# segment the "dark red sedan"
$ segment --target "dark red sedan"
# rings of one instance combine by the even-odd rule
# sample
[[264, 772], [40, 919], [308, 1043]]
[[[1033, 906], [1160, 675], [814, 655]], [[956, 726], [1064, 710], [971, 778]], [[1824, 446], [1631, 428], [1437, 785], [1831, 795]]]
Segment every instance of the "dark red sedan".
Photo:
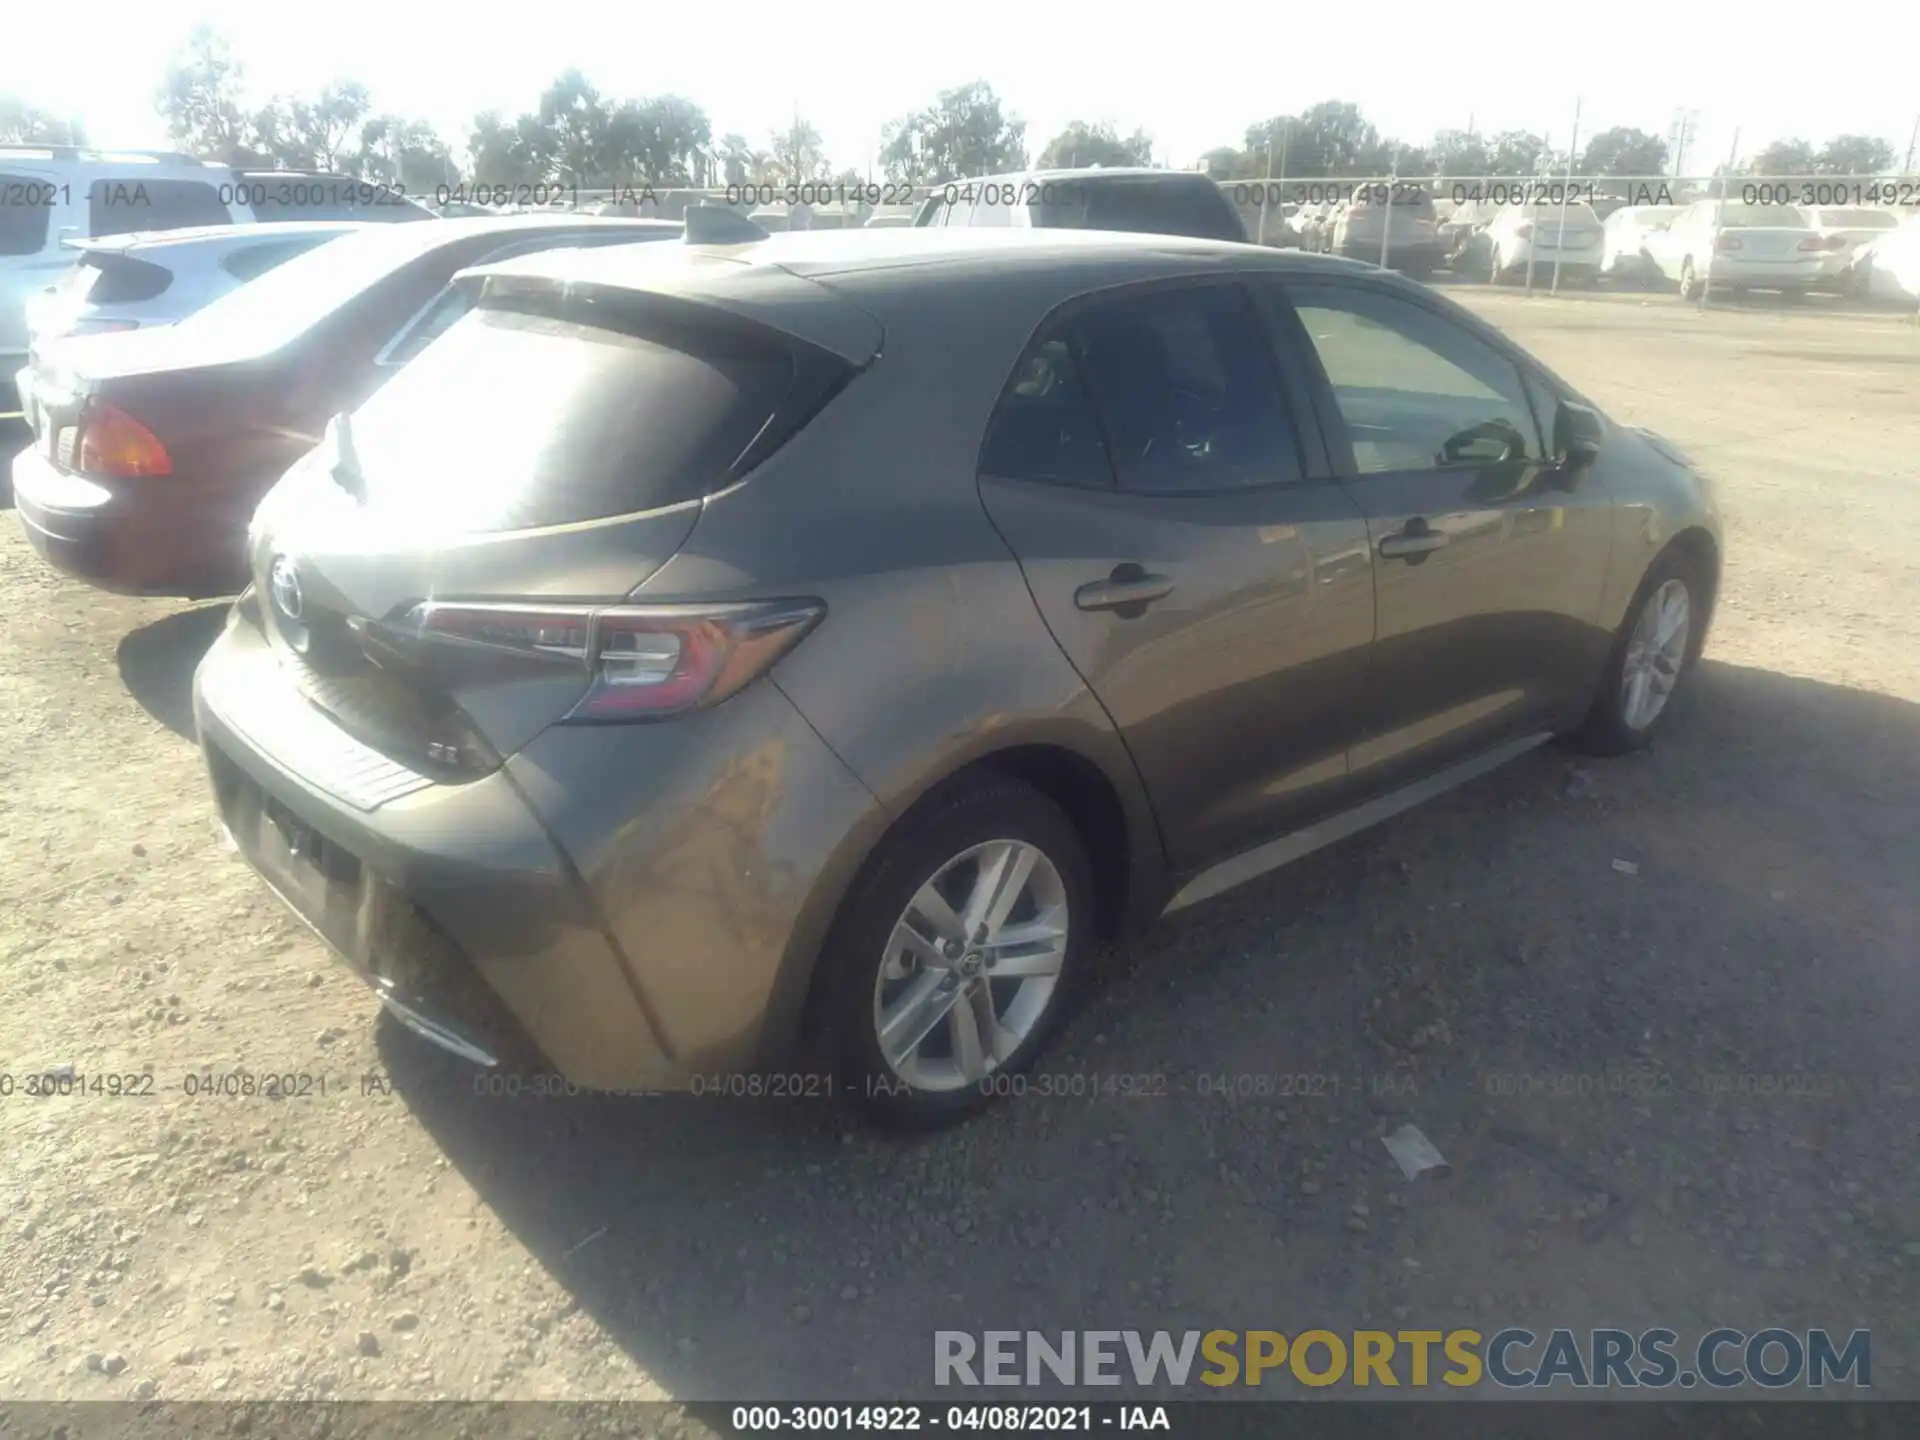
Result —
[[34, 440], [12, 463], [15, 509], [32, 546], [54, 566], [113, 592], [195, 598], [234, 593], [246, 584], [245, 532], [257, 502], [291, 464], [320, 440], [329, 417], [353, 409], [465, 311], [469, 299], [447, 282], [461, 269], [531, 251], [678, 238], [678, 222], [533, 215], [371, 228], [302, 255], [172, 327], [74, 339], [53, 347], [20, 377], [21, 400]]

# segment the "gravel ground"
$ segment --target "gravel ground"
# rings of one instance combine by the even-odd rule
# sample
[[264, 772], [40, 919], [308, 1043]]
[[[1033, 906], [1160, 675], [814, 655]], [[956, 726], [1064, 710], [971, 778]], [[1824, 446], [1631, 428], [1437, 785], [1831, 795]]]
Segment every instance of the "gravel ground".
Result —
[[[1550, 750], [1155, 930], [1112, 957], [1114, 978], [1039, 1067], [1076, 1096], [1015, 1099], [963, 1130], [911, 1143], [880, 1139], [819, 1105], [504, 1098], [475, 1094], [470, 1072], [377, 1019], [367, 996], [217, 843], [186, 707], [187, 678], [221, 611], [98, 594], [54, 576], [0, 520], [0, 1069], [153, 1074], [152, 1096], [0, 1097], [0, 1398], [881, 1398], [930, 1393], [934, 1329], [1671, 1326], [1685, 1338], [1716, 1325], [1872, 1328], [1877, 1393], [1920, 1398], [1920, 1175], [1915, 1034], [1920, 1031], [1920, 616], [1911, 549], [1920, 513], [1920, 329], [1802, 304], [1697, 313], [1664, 298], [1461, 293], [1622, 418], [1658, 427], [1716, 471], [1731, 518], [1727, 588], [1698, 682], [1655, 753], [1598, 763]], [[188, 1078], [234, 1071], [317, 1076], [325, 1086], [292, 1098], [187, 1095]], [[1408, 1184], [1377, 1138], [1410, 1118], [1445, 1152], [1453, 1176]], [[1259, 1076], [1312, 1076], [1291, 1095]]]

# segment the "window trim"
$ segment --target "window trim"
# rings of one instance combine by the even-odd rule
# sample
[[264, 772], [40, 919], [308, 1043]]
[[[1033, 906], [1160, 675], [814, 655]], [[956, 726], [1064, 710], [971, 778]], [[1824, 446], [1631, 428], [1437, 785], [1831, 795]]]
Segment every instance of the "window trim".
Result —
[[1177, 501], [1296, 490], [1307, 486], [1333, 484], [1339, 480], [1327, 460], [1319, 419], [1303, 384], [1282, 350], [1273, 317], [1252, 279], [1258, 275], [1281, 275], [1279, 269], [1250, 268], [1224, 272], [1217, 271], [1116, 282], [1069, 297], [1046, 312], [1014, 353], [981, 432], [974, 465], [976, 478], [990, 473], [982, 465], [993, 420], [1019, 372], [1020, 362], [1043, 335], [1070, 323], [1081, 310], [1134, 297], [1170, 291], [1225, 288], [1235, 290], [1267, 340], [1266, 348], [1285, 420], [1293, 436], [1298, 478], [1204, 490], [1148, 491], [1125, 489], [1113, 468], [1110, 443], [1098, 411], [1079, 374], [1078, 345], [1074, 345], [1076, 380], [1100, 430], [1113, 478], [1109, 490], [1008, 476], [994, 477], [1016, 483], [1048, 485], [1052, 488], [1121, 495], [1136, 499]]
[[[1457, 312], [1398, 285], [1343, 275], [1325, 277], [1292, 271], [1275, 271], [1279, 293], [1273, 299], [1276, 310], [1285, 310], [1281, 320], [1294, 346], [1303, 347], [1312, 402], [1325, 432], [1329, 455], [1341, 476], [1351, 479], [1368, 478], [1359, 469], [1333, 387], [1296, 307], [1296, 295], [1302, 290], [1338, 290], [1385, 295], [1422, 309], [1435, 319], [1452, 324], [1493, 349], [1516, 368], [1544, 459], [1533, 463], [1551, 465], [1551, 432], [1544, 426], [1532, 397], [1536, 390], [1555, 403], [1564, 399], [1599, 410], [1495, 329], [1462, 308]], [[1423, 471], [1368, 472], [1449, 475], [1470, 467], [1452, 469], [1433, 468]]]

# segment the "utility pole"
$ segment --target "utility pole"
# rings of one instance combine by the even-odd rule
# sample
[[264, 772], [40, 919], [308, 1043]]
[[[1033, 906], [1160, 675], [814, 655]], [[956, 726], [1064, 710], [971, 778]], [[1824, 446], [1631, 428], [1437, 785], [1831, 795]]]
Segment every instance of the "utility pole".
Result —
[[1566, 180], [1558, 217], [1559, 227], [1556, 239], [1556, 253], [1550, 293], [1557, 294], [1561, 270], [1561, 256], [1565, 241], [1565, 222], [1572, 189], [1575, 163], [1580, 126], [1581, 98], [1577, 96], [1567, 165]]
[[[1725, 168], [1717, 205], [1724, 205], [1729, 184], [1733, 176], [1737, 159], [1740, 130], [1736, 127]], [[1712, 257], [1714, 252], [1710, 250], [1705, 258], [1706, 275], [1702, 286], [1700, 304], [1703, 310], [1707, 305], [1711, 290]], [[1717, 207], [1715, 213], [1717, 219], [1720, 213]]]
[[1902, 170], [1902, 176], [1912, 175], [1917, 145], [1920, 146], [1920, 115], [1917, 115], [1913, 129], [1910, 135], [1910, 140]]

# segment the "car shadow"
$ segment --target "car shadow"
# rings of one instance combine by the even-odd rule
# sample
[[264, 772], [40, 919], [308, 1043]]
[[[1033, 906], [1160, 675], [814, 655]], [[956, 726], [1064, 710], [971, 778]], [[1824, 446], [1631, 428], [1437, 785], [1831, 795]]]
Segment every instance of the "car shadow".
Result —
[[147, 712], [173, 732], [191, 741], [197, 735], [191, 697], [192, 677], [197, 664], [221, 632], [231, 604], [222, 602], [176, 612], [127, 633], [118, 644], [116, 658], [124, 685]]
[[[1496, 1286], [1522, 1297], [1492, 1319], [1516, 1323], [1528, 1296], [1559, 1325], [1596, 1306], [1682, 1328], [1706, 1295], [1731, 1308], [1847, 1303], [1869, 1324], [1875, 1294], [1799, 1298], [1794, 1275], [1763, 1270], [1719, 1220], [1690, 1232], [1666, 1211], [1668, 1183], [1712, 1185], [1724, 1166], [1827, 1193], [1837, 1173], [1868, 1179], [1870, 1193], [1910, 1194], [1913, 1158], [1881, 1138], [1907, 1127], [1877, 1099], [1914, 1074], [1910, 1036], [1920, 1017], [1909, 959], [1920, 907], [1901, 877], [1920, 871], [1920, 707], [1886, 696], [1708, 660], [1653, 751], [1609, 763], [1552, 748], [1176, 919], [1119, 948], [1101, 993], [1058, 1039], [1041, 1072], [1176, 1076], [1164, 1099], [1008, 1100], [964, 1127], [914, 1139], [879, 1136], [825, 1103], [704, 1097], [535, 1099], [531, 1080], [481, 1075], [387, 1024], [379, 1046], [395, 1089], [521, 1245], [666, 1393], [687, 1401], [933, 1396], [935, 1329], [1222, 1326], [1231, 1313], [1289, 1324], [1414, 1304], [1435, 1315]], [[1733, 1123], [1709, 1096], [1644, 1108], [1586, 1102], [1532, 1115], [1480, 1083], [1484, 1070], [1587, 1070], [1599, 1055], [1655, 1046], [1669, 1072], [1798, 1070], [1869, 1078], [1846, 1099]], [[1525, 1188], [1568, 1183], [1530, 1170], [1511, 1134], [1529, 1121], [1587, 1167], [1603, 1167], [1636, 1236], [1526, 1228], [1565, 1199]], [[1420, 1122], [1461, 1173], [1445, 1185], [1407, 1186], [1379, 1153], [1380, 1106], [1337, 1078], [1365, 1065], [1420, 1079]], [[1208, 1075], [1280, 1069], [1335, 1075], [1335, 1097], [1233, 1106], [1205, 1099]], [[1372, 1193], [1373, 1219], [1356, 1223], [1345, 1201]], [[1804, 1286], [1837, 1282], [1816, 1265]]]
[[[23, 421], [12, 419], [0, 419], [0, 510], [11, 509], [13, 505], [11, 468], [13, 457], [29, 443], [32, 434]], [[4, 403], [4, 391], [0, 389], [0, 403]]]

